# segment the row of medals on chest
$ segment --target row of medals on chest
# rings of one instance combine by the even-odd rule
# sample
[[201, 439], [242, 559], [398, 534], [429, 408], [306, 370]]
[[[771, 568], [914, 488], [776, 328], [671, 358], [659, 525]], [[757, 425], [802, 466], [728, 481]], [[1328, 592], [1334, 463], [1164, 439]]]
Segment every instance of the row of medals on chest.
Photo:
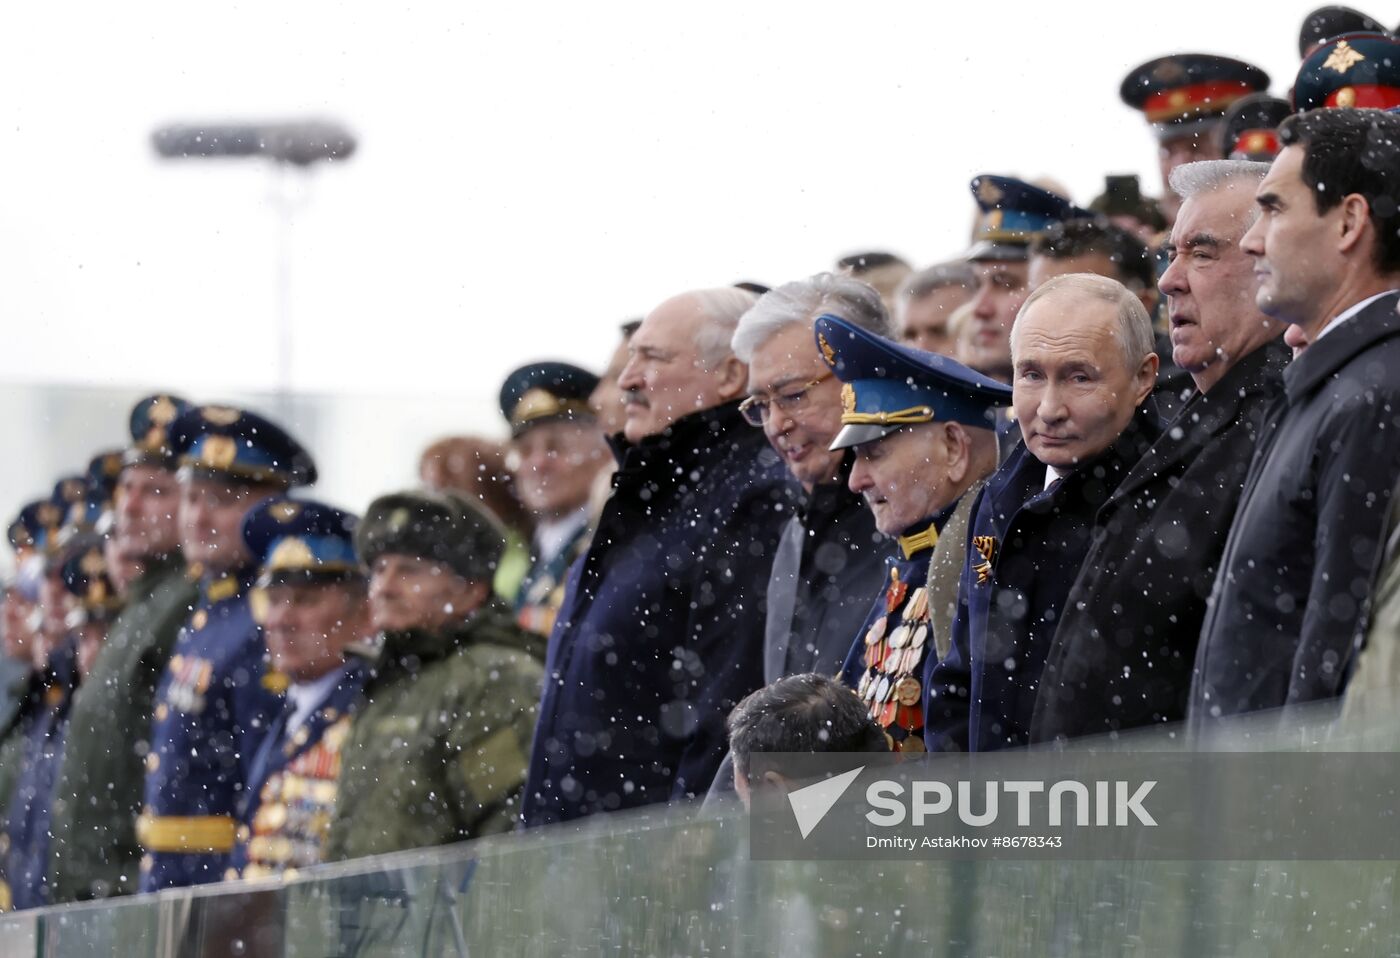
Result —
[[[920, 702], [922, 690], [920, 683], [912, 674], [918, 665], [931, 631], [927, 588], [921, 586], [908, 594], [908, 584], [898, 579], [898, 570], [893, 570], [891, 584], [886, 593], [887, 614], [875, 620], [867, 631], [864, 640], [866, 646], [864, 661], [867, 667], [858, 686], [858, 693], [874, 713], [883, 706], [890, 706], [887, 710], [893, 712], [893, 705], [913, 706]], [[902, 602], [904, 607], [897, 623], [891, 630], [888, 624]]]

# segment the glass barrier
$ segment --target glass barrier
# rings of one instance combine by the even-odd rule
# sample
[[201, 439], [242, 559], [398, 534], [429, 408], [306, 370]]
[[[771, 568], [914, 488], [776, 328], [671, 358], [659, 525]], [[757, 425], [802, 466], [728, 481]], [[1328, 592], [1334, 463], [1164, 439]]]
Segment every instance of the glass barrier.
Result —
[[[1400, 950], [1398, 862], [922, 861], [871, 863], [749, 860], [747, 816], [739, 806], [642, 811], [560, 828], [314, 868], [280, 882], [234, 883], [6, 916], [0, 919], [0, 950], [6, 956], [287, 956], [293, 958], [348, 956], [799, 955], [1089, 955], [1270, 956], [1282, 954], [1393, 954]], [[1371, 715], [1363, 722], [1334, 722], [1330, 714], [1280, 728], [1268, 717], [1238, 727], [1218, 748], [1247, 751], [1395, 751], [1400, 717]], [[1077, 745], [1076, 749], [1179, 749], [1179, 735], [1167, 730]]]

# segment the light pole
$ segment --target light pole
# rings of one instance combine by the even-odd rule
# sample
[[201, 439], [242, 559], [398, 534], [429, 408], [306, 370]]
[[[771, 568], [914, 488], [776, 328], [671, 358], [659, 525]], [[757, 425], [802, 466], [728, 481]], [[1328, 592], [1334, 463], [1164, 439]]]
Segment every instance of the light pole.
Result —
[[272, 201], [277, 213], [274, 272], [275, 295], [277, 302], [277, 365], [275, 388], [279, 404], [287, 405], [292, 387], [293, 330], [291, 300], [292, 223], [297, 207], [293, 178], [300, 174], [309, 193], [310, 175], [319, 162], [342, 162], [353, 155], [358, 144], [353, 134], [339, 123], [318, 120], [252, 123], [183, 123], [160, 127], [151, 136], [157, 155], [167, 159], [269, 158], [273, 163]]

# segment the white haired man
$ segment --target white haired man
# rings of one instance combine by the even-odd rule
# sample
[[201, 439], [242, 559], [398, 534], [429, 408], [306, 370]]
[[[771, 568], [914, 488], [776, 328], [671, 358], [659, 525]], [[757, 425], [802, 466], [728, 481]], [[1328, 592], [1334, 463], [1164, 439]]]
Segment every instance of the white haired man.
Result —
[[1139, 298], [1116, 280], [1088, 274], [1069, 274], [1048, 281], [1028, 297], [1012, 326], [1013, 402], [1022, 439], [980, 493], [973, 507], [968, 553], [963, 571], [950, 653], [926, 672], [926, 743], [930, 749], [987, 751], [1025, 744], [1046, 655], [1074, 578], [1090, 544], [1095, 514], [1162, 430], [1151, 398], [1158, 364], [1150, 319]]
[[1171, 173], [1171, 188], [1183, 200], [1166, 248], [1170, 263], [1158, 284], [1168, 303], [1174, 361], [1190, 375], [1195, 389], [1173, 421], [1097, 512], [1090, 547], [1064, 608], [1047, 660], [1031, 726], [1032, 742], [1100, 734], [1183, 719], [1205, 607], [1268, 404], [1279, 394], [1289, 354], [1281, 339], [1284, 326], [1257, 309], [1252, 259], [1241, 248], [1241, 239], [1256, 217], [1253, 194], [1269, 166], [1263, 162], [1216, 160], [1182, 165]]
[[747, 384], [747, 369], [729, 348], [736, 324], [756, 299], [746, 291], [726, 288], [681, 293], [649, 312], [629, 342], [629, 359], [619, 378], [626, 417], [614, 487], [587, 552], [572, 569], [547, 653], [544, 689], [523, 802], [524, 824], [533, 826], [706, 793], [726, 751], [725, 717], [738, 701], [762, 684], [764, 592], [782, 525], [792, 514], [795, 494], [780, 460], [737, 410]]

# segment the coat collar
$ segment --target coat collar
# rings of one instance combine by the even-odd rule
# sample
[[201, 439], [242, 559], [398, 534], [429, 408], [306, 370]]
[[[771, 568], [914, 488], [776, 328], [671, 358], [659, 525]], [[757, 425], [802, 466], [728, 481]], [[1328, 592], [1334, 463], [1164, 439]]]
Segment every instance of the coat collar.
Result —
[[1378, 342], [1400, 333], [1400, 316], [1397, 312], [1397, 293], [1391, 292], [1372, 303], [1355, 316], [1342, 323], [1307, 348], [1284, 372], [1285, 390], [1290, 403], [1297, 403], [1356, 356]]
[[1280, 386], [1282, 375], [1291, 358], [1291, 351], [1280, 338], [1275, 338], [1236, 362], [1207, 394], [1195, 392], [1173, 419], [1169, 428], [1142, 457], [1116, 491], [1115, 496], [1122, 496], [1150, 481], [1184, 456], [1193, 455], [1204, 445], [1204, 441], [1216, 436], [1235, 421], [1243, 404], [1261, 393], [1275, 393]]
[[500, 600], [493, 597], [466, 620], [438, 631], [410, 629], [383, 632], [377, 652], [375, 671], [379, 674], [396, 671], [417, 672], [423, 664], [447, 657], [459, 648], [481, 642], [500, 644], [518, 648], [537, 656], [541, 653], [535, 646], [544, 637], [527, 636], [513, 626], [511, 615]]
[[936, 545], [940, 534], [957, 506], [960, 499], [952, 502], [936, 513], [911, 525], [897, 539], [903, 558], [908, 560], [925, 551], [932, 550]]
[[721, 444], [733, 431], [754, 429], [741, 418], [736, 401], [696, 412], [678, 419], [659, 434], [646, 437], [636, 444], [629, 443], [621, 433], [608, 438], [623, 473], [645, 469], [658, 463], [683, 463], [706, 460], [710, 451]]

